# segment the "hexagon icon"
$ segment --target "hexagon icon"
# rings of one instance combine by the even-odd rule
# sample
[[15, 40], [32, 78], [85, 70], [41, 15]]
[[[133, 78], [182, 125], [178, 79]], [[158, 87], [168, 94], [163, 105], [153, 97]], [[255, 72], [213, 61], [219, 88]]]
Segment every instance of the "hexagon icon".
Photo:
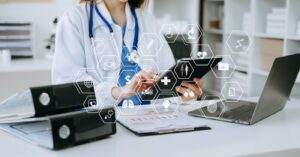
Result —
[[157, 72], [159, 72], [160, 71], [159, 66], [158, 66], [156, 61], [152, 58], [144, 58], [144, 56], [142, 60], [141, 58], [141, 61], [139, 65], [141, 69], [147, 72], [151, 70]]
[[[222, 99], [218, 96], [205, 95], [200, 103], [200, 107], [199, 112], [204, 115], [201, 115], [207, 118], [218, 119], [222, 116], [225, 111], [225, 106]], [[215, 97], [215, 99], [212, 99], [212, 100], [208, 97]]]
[[177, 78], [175, 76], [173, 72], [168, 70], [168, 71], [163, 72], [164, 74], [156, 84], [156, 85], [160, 91], [171, 92], [174, 88], [177, 82]]
[[106, 108], [101, 109], [100, 113], [99, 111], [99, 116], [101, 119], [103, 123], [107, 124], [116, 123], [118, 116], [119, 118], [119, 113], [117, 112], [115, 108], [110, 107]]
[[143, 48], [142, 51], [138, 51], [141, 53], [145, 56], [157, 56], [158, 54], [161, 50], [163, 46], [162, 40], [160, 36], [158, 34], [150, 33], [143, 33], [141, 37], [139, 41], [139, 42]]
[[[116, 109], [120, 116], [121, 115], [136, 115], [138, 111], [139, 110], [142, 103], [142, 102], [139, 95], [138, 97], [138, 93], [131, 93], [131, 95], [135, 95], [134, 96], [127, 98], [123, 98], [123, 96], [121, 96], [116, 100], [114, 104], [116, 107]], [[134, 104], [133, 98], [136, 101], [138, 101], [138, 104]], [[125, 91], [121, 91], [121, 93], [125, 93]]]
[[88, 95], [83, 104], [84, 109], [89, 113], [98, 113], [100, 110], [101, 102], [100, 104], [99, 100], [96, 99], [95, 94], [94, 96], [90, 95]]
[[176, 114], [180, 105], [180, 101], [178, 99], [177, 95], [174, 93], [160, 93], [157, 97], [157, 99], [153, 100], [152, 103], [153, 107], [157, 113], [162, 115], [171, 114]]
[[191, 24], [187, 25], [185, 29], [186, 31], [186, 35], [183, 35], [183, 40], [184, 38], [185, 43], [199, 43], [199, 41], [201, 37], [203, 34], [202, 30], [201, 29], [198, 24]]
[[[155, 86], [151, 87], [153, 88], [149, 88], [145, 90], [139, 94], [141, 101], [150, 101], [156, 99], [159, 93], [159, 89]], [[142, 88], [144, 89], [142, 86], [142, 85], [138, 88]], [[140, 89], [137, 90], [140, 91]]]
[[225, 100], [226, 98], [226, 102], [238, 102], [242, 97], [244, 92], [241, 86], [238, 82], [226, 82], [223, 87], [221, 91], [222, 96], [223, 96]]
[[[223, 58], [223, 60], [222, 61], [218, 63], [216, 67], [213, 67], [211, 66], [211, 68], [216, 78], [231, 78], [236, 68], [236, 67], [235, 63], [230, 55], [217, 55], [216, 58]], [[215, 65], [214, 64], [214, 63], [216, 60], [215, 58], [213, 62], [211, 65]]]
[[[178, 96], [179, 96], [180, 99], [182, 104], [186, 104], [191, 102], [192, 101], [198, 100], [196, 99], [201, 96], [203, 93], [202, 89], [196, 84], [194, 83], [196, 82], [190, 81], [183, 81], [181, 85], [180, 86], [185, 88], [187, 89], [183, 91], [183, 93], [178, 92], [176, 91]], [[200, 92], [201, 93], [197, 93], [193, 92], [193, 90], [184, 86], [184, 83], [188, 83], [195, 84], [196, 88], [198, 88]]]
[[98, 67], [104, 71], [110, 71], [108, 72], [115, 71], [120, 68], [121, 63], [121, 59], [119, 55], [114, 55], [104, 54], [106, 55], [102, 55], [99, 60], [99, 63], [97, 63]]
[[118, 111], [120, 116], [136, 115], [139, 110], [141, 106], [141, 104], [135, 105], [133, 104], [132, 100], [128, 99], [125, 99], [121, 101], [121, 103], [122, 105], [118, 107], [116, 107], [117, 111]]
[[[149, 58], [145, 58], [141, 60], [141, 64], [139, 64], [139, 67], [136, 67], [136, 71], [139, 72], [139, 70], [141, 70], [145, 72], [151, 72], [158, 73], [159, 69], [158, 65], [156, 63], [153, 59]], [[145, 83], [150, 83], [158, 79], [159, 77], [160, 76], [156, 75], [157, 76], [151, 79], [145, 80], [143, 80], [145, 79], [140, 77], [142, 76], [138, 75], [139, 79], [140, 80], [141, 80]]]
[[237, 30], [232, 30], [230, 34], [226, 41], [226, 43], [231, 52], [231, 53], [236, 54], [246, 54], [249, 50], [251, 46], [252, 42], [250, 37], [248, 33], [249, 32]]
[[93, 95], [94, 94], [94, 90], [91, 89], [94, 87], [93, 80], [92, 76], [93, 77], [99, 76], [96, 70], [94, 69], [93, 69], [84, 68], [80, 69], [74, 78], [76, 78], [73, 81], [74, 84], [79, 93], [84, 94], [89, 94]]
[[[127, 46], [126, 44], [126, 47], [122, 46], [121, 62], [122, 66], [127, 67], [133, 68], [137, 67], [140, 63], [141, 58], [141, 54], [140, 52], [135, 50], [136, 48], [131, 46]], [[127, 54], [123, 54], [123, 52], [127, 52]]]
[[[192, 59], [196, 59], [198, 60], [194, 60], [195, 65], [198, 66], [205, 66], [209, 65], [211, 61], [212, 61], [214, 56], [215, 56], [210, 46], [211, 45], [205, 44], [200, 44], [196, 46], [195, 45], [192, 49], [191, 56]], [[206, 59], [210, 59], [208, 61], [204, 60]]]
[[160, 33], [164, 35], [168, 43], [175, 43], [178, 37], [178, 29], [175, 24], [163, 24], [160, 30]]
[[183, 61], [179, 62], [176, 66], [174, 70], [175, 70], [175, 73], [177, 77], [177, 79], [190, 79], [194, 71], [193, 66], [187, 61]]
[[122, 79], [124, 82], [121, 82], [124, 84], [119, 84], [119, 86], [124, 86], [130, 84], [132, 79], [136, 74], [136, 71], [134, 70], [122, 70], [119, 75], [118, 80]]
[[[135, 115], [139, 109], [142, 103], [142, 101], [140, 98], [139, 93], [135, 93], [135, 91], [131, 92], [133, 93], [127, 93], [129, 92], [122, 89], [124, 88], [121, 88], [120, 96], [115, 101], [113, 104], [115, 107], [116, 105], [116, 109], [120, 116], [121, 115]], [[132, 71], [130, 71], [124, 70], [126, 71], [122, 71], [121, 74], [122, 76], [122, 73], [127, 74], [132, 74]], [[132, 95], [131, 97], [125, 98], [123, 97], [128, 95]], [[120, 87], [125, 86], [127, 85], [121, 84], [121, 85], [119, 84]], [[134, 104], [134, 100], [135, 101], [139, 102], [136, 104]], [[138, 88], [137, 86], [136, 88]], [[131, 81], [131, 78], [130, 79]]]
[[94, 47], [93, 51], [97, 52], [95, 53], [100, 53], [104, 52], [105, 48], [105, 44], [106, 42], [104, 38], [95, 38], [94, 41]]

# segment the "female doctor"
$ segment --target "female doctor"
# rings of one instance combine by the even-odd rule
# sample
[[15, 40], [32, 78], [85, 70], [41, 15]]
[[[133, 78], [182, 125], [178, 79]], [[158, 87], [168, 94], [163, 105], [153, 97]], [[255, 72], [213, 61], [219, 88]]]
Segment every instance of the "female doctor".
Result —
[[[157, 71], [162, 70], [166, 70], [174, 65], [175, 61], [170, 48], [168, 44], [157, 28], [156, 22], [155, 18], [140, 8], [145, 5], [146, 0], [81, 0], [81, 3], [69, 9], [63, 16], [58, 26], [56, 41], [56, 49], [53, 66], [52, 76], [52, 80], [54, 84], [64, 83], [78, 81], [92, 80], [94, 84], [97, 100], [105, 104], [115, 104], [118, 100], [120, 105], [125, 99], [131, 101], [134, 105], [145, 104], [150, 102], [141, 101], [138, 94], [153, 86], [158, 80]], [[192, 90], [195, 94], [195, 98], [201, 94], [202, 81], [198, 78], [194, 78], [195, 84], [185, 83], [180, 86], [176, 87], [176, 90], [181, 93]], [[153, 40], [153, 35], [159, 36], [159, 40]], [[143, 69], [143, 67], [151, 67], [147, 69]], [[150, 61], [155, 64], [149, 64]], [[185, 100], [194, 99], [190, 98]]]

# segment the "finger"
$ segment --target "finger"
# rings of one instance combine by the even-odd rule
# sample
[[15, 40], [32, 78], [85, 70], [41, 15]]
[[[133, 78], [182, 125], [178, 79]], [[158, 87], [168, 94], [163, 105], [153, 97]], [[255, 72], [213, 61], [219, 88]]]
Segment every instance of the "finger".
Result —
[[142, 72], [139, 72], [140, 79], [147, 80], [151, 80], [153, 78], [151, 74], [144, 71], [140, 71]]
[[139, 79], [138, 81], [137, 79], [138, 86], [144, 89], [147, 88], [154, 86], [155, 82], [155, 80], [151, 80]]
[[186, 100], [188, 100], [196, 98], [197, 96], [195, 93], [188, 88], [186, 88], [181, 86], [177, 86], [176, 89], [178, 92], [182, 94], [182, 98]]
[[155, 70], [149, 70], [151, 71], [146, 71], [154, 78], [155, 78], [159, 77], [159, 73]]
[[161, 78], [159, 74], [157, 73], [156, 72], [154, 79], [155, 82], [158, 82]]
[[203, 80], [199, 78], [194, 78], [193, 80], [195, 81], [197, 85], [201, 88], [203, 87]]
[[153, 80], [158, 80], [156, 79], [160, 77], [156, 74], [158, 73], [152, 72], [154, 73], [149, 73], [151, 77]]
[[146, 78], [150, 78], [146, 76], [148, 75], [145, 75], [145, 73], [141, 71], [142, 72], [140, 72], [136, 75], [133, 77], [132, 82], [136, 82], [139, 86], [143, 85], [141, 84], [147, 81], [144, 81], [148, 79]]
[[156, 83], [159, 79], [158, 75], [154, 72], [150, 73], [146, 73], [144, 74], [148, 77], [144, 77], [143, 81], [148, 83], [152, 84]]
[[187, 88], [181, 86], [177, 86], [176, 89], [176, 91], [180, 93], [180, 94], [184, 94], [187, 90]]
[[141, 85], [138, 89], [138, 91], [139, 93], [144, 91], [148, 89], [153, 87], [153, 84], [144, 83], [142, 84]]
[[199, 96], [202, 95], [202, 89], [196, 84], [188, 83], [184, 82], [182, 85], [182, 86], [187, 88], [191, 90], [191, 91], [195, 93], [195, 95]]
[[195, 84], [193, 83], [184, 82], [180, 85], [186, 88], [188, 88], [194, 91], [198, 90], [199, 87]]

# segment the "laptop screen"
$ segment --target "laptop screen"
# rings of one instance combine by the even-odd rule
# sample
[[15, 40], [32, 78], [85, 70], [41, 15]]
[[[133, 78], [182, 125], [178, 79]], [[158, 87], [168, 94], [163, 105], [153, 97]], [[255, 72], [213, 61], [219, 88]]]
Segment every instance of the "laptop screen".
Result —
[[300, 54], [294, 54], [296, 55], [284, 56], [286, 57], [277, 58], [274, 62], [266, 83], [253, 116], [251, 122], [254, 123], [271, 115], [283, 109], [290, 95], [300, 69]]

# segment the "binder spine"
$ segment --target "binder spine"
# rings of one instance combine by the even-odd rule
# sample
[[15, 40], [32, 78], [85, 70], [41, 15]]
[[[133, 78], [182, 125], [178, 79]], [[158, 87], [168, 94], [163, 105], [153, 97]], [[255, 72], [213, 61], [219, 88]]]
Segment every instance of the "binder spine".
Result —
[[53, 143], [53, 150], [57, 150], [73, 146], [95, 140], [104, 138], [108, 136], [112, 135], [116, 133], [116, 129], [115, 116], [111, 117], [108, 124], [108, 121], [104, 122], [101, 120], [100, 116], [106, 116], [98, 114], [107, 114], [109, 110], [115, 112], [113, 108], [108, 109], [104, 109], [101, 113], [91, 113], [83, 112], [79, 115], [66, 117], [62, 117], [51, 119], [51, 123]]
[[[35, 111], [35, 117], [37, 117], [55, 114], [66, 112], [74, 111], [77, 109], [89, 106], [88, 102], [86, 101], [87, 97], [95, 97], [94, 88], [93, 86], [86, 87], [86, 85], [82, 82], [76, 82], [78, 83], [73, 83], [58, 85], [30, 88]], [[78, 88], [84, 89], [88, 93], [79, 92]]]

